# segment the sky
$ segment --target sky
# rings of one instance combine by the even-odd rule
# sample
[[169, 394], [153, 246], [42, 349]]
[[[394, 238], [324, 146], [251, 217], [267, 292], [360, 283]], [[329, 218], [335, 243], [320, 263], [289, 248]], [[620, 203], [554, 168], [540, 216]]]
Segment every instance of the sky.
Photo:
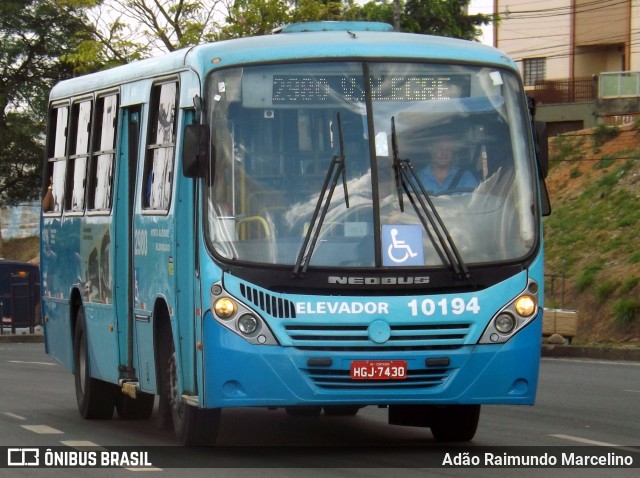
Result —
[[[469, 8], [469, 13], [471, 14], [480, 13], [489, 14], [493, 13], [493, 0], [471, 0]], [[480, 40], [481, 42], [493, 46], [493, 26], [488, 26], [483, 29], [483, 34]]]

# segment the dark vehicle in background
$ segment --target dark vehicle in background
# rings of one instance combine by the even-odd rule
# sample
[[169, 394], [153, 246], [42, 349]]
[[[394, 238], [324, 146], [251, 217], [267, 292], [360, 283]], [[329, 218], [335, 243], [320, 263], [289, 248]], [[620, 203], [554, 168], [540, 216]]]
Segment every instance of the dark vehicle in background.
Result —
[[27, 328], [33, 333], [35, 327], [41, 323], [40, 291], [39, 267], [35, 264], [4, 260], [0, 258], [0, 333], [4, 334], [8, 332], [16, 333], [16, 329]]

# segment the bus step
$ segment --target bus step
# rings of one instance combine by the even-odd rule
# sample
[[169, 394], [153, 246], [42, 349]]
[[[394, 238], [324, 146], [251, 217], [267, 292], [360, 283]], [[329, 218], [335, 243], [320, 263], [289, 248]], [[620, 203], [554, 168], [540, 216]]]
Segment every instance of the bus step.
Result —
[[123, 382], [122, 385], [122, 390], [121, 388], [122, 393], [128, 396], [133, 399], [136, 399], [137, 391], [139, 387], [139, 383], [137, 382]]
[[183, 403], [197, 407], [199, 405], [199, 401], [198, 396], [187, 395], [183, 394], [182, 399]]

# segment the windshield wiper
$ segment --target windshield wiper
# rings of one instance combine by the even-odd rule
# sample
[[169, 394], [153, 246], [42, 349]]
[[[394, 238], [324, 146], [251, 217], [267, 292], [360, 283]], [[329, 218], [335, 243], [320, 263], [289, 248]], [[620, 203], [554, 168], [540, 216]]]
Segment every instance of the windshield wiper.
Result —
[[443, 264], [449, 264], [454, 272], [454, 278], [462, 280], [471, 278], [470, 273], [459, 252], [445, 224], [441, 218], [427, 191], [419, 177], [416, 173], [410, 159], [399, 159], [395, 122], [395, 118], [391, 117], [392, 149], [396, 191], [401, 212], [404, 212], [403, 192], [406, 194]]
[[344, 150], [344, 144], [342, 124], [340, 112], [337, 112], [337, 122], [339, 145], [339, 153], [333, 156], [328, 170], [308, 228], [306, 233], [293, 270], [293, 274], [300, 277], [306, 272], [308, 266], [320, 233], [321, 228], [328, 210], [338, 181], [341, 176], [342, 179], [345, 205], [349, 209], [349, 201], [346, 177], [346, 166]]

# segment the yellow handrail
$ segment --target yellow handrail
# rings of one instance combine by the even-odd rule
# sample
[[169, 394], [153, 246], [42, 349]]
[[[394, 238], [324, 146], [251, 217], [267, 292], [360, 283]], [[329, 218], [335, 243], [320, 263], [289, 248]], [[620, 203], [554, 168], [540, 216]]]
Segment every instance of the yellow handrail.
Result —
[[257, 223], [261, 225], [264, 231], [266, 237], [271, 237], [271, 232], [270, 227], [267, 221], [263, 217], [259, 216], [253, 216], [245, 218], [238, 221], [236, 225], [238, 229], [240, 240], [247, 240], [247, 230], [246, 225], [252, 223]]

